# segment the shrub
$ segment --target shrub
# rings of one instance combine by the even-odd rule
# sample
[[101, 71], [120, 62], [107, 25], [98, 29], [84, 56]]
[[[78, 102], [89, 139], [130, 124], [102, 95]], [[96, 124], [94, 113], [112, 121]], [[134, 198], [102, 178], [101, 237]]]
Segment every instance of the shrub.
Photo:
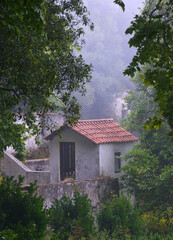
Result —
[[43, 143], [38, 146], [33, 146], [26, 149], [24, 149], [26, 150], [21, 152], [15, 153], [14, 152], [14, 156], [18, 159], [22, 161], [26, 160], [35, 159], [49, 158], [49, 149], [47, 143]]
[[38, 159], [45, 158], [49, 158], [49, 151], [48, 144], [46, 143], [42, 143], [42, 144], [36, 147], [31, 147], [28, 149], [27, 150], [27, 154], [24, 156], [26, 160], [31, 159]]
[[128, 199], [123, 196], [120, 199], [118, 196], [114, 195], [112, 199], [112, 201], [107, 201], [106, 205], [102, 206], [97, 216], [98, 223], [99, 229], [100, 231], [104, 230], [108, 231], [110, 235], [115, 234], [118, 238], [123, 239], [131, 239], [131, 236], [138, 236], [142, 234], [142, 218], [141, 218], [137, 209], [133, 208], [131, 204], [129, 199]]
[[17, 238], [17, 234], [15, 234], [13, 230], [9, 229], [5, 229], [7, 230], [2, 230], [4, 231], [0, 232], [0, 240], [16, 240]]
[[152, 211], [143, 214], [143, 217], [142, 215], [146, 228], [148, 229], [149, 233], [165, 233], [165, 234], [169, 233], [173, 233], [173, 208], [171, 207], [166, 207], [168, 208], [164, 211], [162, 211], [162, 209], [157, 208], [159, 209]]
[[46, 228], [47, 221], [46, 212], [43, 208], [43, 200], [41, 197], [37, 197], [34, 193], [36, 189], [36, 185], [31, 183], [25, 191], [22, 187], [23, 179], [22, 177], [19, 177], [19, 181], [15, 180], [15, 182], [12, 177], [10, 178], [3, 178], [0, 184], [0, 232], [9, 229], [12, 231], [15, 237], [14, 239], [21, 240], [25, 239], [26, 240], [34, 239], [35, 240], [40, 240], [44, 235]]
[[61, 240], [67, 239], [71, 235], [75, 237], [75, 239], [79, 239], [83, 236], [87, 237], [88, 236], [93, 232], [94, 228], [94, 218], [92, 214], [92, 210], [91, 201], [89, 200], [87, 195], [81, 194], [76, 190], [75, 190], [73, 198], [71, 200], [68, 196], [64, 195], [60, 200], [54, 199], [53, 205], [50, 211], [50, 217], [51, 219], [50, 224], [54, 231]]

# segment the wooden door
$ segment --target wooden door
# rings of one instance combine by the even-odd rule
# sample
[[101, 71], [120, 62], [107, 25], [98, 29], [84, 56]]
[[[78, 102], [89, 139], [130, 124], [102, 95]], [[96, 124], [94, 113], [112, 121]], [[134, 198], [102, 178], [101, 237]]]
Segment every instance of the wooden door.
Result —
[[66, 178], [72, 177], [75, 178], [75, 143], [73, 142], [60, 142], [60, 175], [61, 181], [65, 179]]

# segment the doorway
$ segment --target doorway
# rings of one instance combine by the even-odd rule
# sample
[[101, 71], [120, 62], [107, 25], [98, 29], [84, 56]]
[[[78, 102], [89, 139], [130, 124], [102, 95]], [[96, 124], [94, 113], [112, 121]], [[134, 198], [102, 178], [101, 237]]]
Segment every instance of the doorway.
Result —
[[75, 143], [73, 142], [60, 142], [60, 177], [61, 181], [67, 178], [73, 177], [74, 179], [75, 177]]

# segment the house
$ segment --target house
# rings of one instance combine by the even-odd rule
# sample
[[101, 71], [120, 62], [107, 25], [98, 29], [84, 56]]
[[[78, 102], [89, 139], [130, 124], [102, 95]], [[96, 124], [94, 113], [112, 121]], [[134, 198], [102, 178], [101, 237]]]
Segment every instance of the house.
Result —
[[49, 135], [44, 138], [49, 141], [50, 163], [50, 182], [53, 183], [72, 177], [78, 180], [84, 180], [97, 178], [103, 176], [109, 176], [114, 178], [118, 178], [120, 174], [119, 168], [126, 163], [118, 157], [128, 152], [136, 142], [138, 139], [124, 129], [112, 119], [99, 119], [97, 120], [80, 120], [73, 126], [63, 126], [55, 131]]
[[[79, 120], [75, 126], [63, 126], [44, 138], [49, 141], [50, 153], [50, 159], [41, 159], [29, 160], [24, 163], [15, 158], [14, 156], [9, 153], [5, 152], [4, 157], [0, 159], [0, 170], [3, 176], [14, 176], [14, 179], [18, 179], [18, 175], [25, 176], [24, 184], [37, 181], [39, 187], [37, 191], [38, 195], [43, 197], [45, 206], [50, 207], [54, 198], [60, 199], [65, 194], [72, 196], [77, 185], [79, 191], [86, 193], [91, 200], [94, 207], [98, 207], [101, 199], [109, 199], [111, 192], [119, 195], [119, 188], [118, 179], [120, 175], [119, 168], [126, 163], [118, 157], [132, 149], [132, 146], [136, 143], [138, 139], [124, 129], [112, 119], [101, 119], [97, 120]], [[67, 178], [73, 178], [77, 181], [71, 181], [71, 179], [67, 181], [60, 181]]]

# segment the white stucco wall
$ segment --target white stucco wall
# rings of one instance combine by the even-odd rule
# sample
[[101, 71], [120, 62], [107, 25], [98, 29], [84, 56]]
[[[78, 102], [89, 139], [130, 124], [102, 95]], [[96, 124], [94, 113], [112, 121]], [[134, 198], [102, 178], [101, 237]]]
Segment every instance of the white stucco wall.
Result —
[[93, 143], [86, 138], [77, 133], [69, 128], [67, 128], [61, 133], [62, 137], [57, 136], [56, 134], [50, 142], [50, 163], [51, 179], [51, 183], [54, 183], [60, 181], [60, 142], [74, 142], [75, 144], [75, 176], [76, 180], [81, 180], [92, 179], [98, 177], [99, 177], [99, 145], [97, 145]]
[[[130, 142], [128, 143], [108, 143], [100, 144], [99, 149], [100, 147], [100, 175], [114, 177], [114, 178], [118, 178], [119, 177], [121, 173], [115, 173], [115, 166], [114, 153], [119, 152], [121, 153], [121, 156], [131, 150], [133, 145], [136, 143], [134, 142]], [[121, 160], [121, 165], [122, 167], [125, 163], [125, 161]]]
[[19, 174], [20, 175], [24, 177], [24, 182], [25, 184], [37, 181], [38, 184], [46, 184], [50, 183], [50, 172], [48, 171], [33, 171], [31, 170], [20, 161], [10, 154], [5, 152], [4, 154], [4, 158], [2, 159], [0, 159], [0, 171], [2, 172], [2, 176], [7, 177], [7, 176], [9, 177], [13, 176], [15, 178], [13, 179], [18, 179]]

